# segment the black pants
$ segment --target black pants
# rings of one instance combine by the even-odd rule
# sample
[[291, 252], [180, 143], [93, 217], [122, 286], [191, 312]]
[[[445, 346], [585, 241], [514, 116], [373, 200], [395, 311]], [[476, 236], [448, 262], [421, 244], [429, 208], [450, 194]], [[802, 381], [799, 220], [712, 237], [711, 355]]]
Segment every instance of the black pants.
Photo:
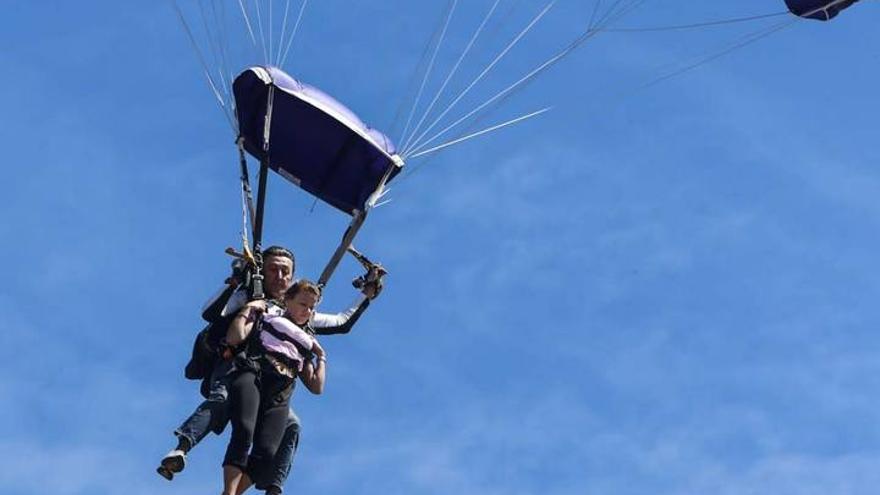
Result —
[[288, 415], [288, 406], [292, 384], [291, 380], [270, 371], [259, 374], [251, 370], [242, 370], [232, 380], [229, 386], [230, 416], [232, 431], [223, 466], [231, 465], [238, 467], [247, 473], [254, 482], [257, 489], [264, 489], [272, 480], [273, 459], [278, 449], [285, 431]]

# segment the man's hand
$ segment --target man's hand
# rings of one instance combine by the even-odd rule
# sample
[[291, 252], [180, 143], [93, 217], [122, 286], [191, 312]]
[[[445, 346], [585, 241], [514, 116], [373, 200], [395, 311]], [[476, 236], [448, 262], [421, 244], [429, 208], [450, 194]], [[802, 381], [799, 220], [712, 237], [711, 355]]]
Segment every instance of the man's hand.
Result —
[[368, 299], [374, 299], [378, 296], [381, 291], [383, 287], [383, 279], [378, 279], [364, 285], [362, 292]]
[[268, 306], [268, 302], [265, 300], [254, 300], [247, 303], [246, 307], [250, 309], [250, 315], [255, 316], [261, 315], [267, 311]]
[[364, 295], [371, 300], [377, 297], [382, 291], [384, 284], [384, 276], [388, 273], [379, 263], [371, 266], [368, 272], [364, 277], [365, 281], [361, 290]]

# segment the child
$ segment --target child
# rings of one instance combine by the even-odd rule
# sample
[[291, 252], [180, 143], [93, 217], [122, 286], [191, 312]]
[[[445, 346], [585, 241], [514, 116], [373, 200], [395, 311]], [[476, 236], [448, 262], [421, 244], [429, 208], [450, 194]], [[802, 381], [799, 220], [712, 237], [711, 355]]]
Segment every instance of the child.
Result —
[[[234, 347], [244, 343], [246, 348], [235, 357], [235, 371], [229, 386], [232, 432], [223, 465], [224, 481], [223, 495], [236, 495], [240, 489], [254, 483], [257, 489], [265, 489], [270, 480], [273, 459], [283, 435], [288, 413], [288, 405], [297, 376], [311, 393], [319, 394], [323, 391], [326, 369], [326, 355], [315, 338], [303, 329], [308, 323], [320, 296], [320, 289], [311, 281], [301, 280], [291, 286], [285, 294], [285, 316], [264, 315], [266, 305], [265, 301], [252, 301], [241, 310], [230, 325], [226, 343]], [[255, 323], [261, 321], [258, 334], [252, 335]], [[311, 360], [312, 353], [318, 359], [314, 365]]]

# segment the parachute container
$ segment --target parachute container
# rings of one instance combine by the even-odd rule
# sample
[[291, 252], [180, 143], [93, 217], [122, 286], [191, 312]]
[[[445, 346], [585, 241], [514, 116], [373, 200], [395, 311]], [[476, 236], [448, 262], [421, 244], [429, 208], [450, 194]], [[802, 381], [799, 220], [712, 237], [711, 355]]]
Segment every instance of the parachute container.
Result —
[[829, 0], [784, 0], [788, 8], [793, 14], [801, 17], [818, 20], [826, 21], [830, 20], [836, 16], [842, 11], [859, 0], [839, 0], [835, 1]]
[[[399, 172], [403, 164], [389, 138], [380, 132], [367, 126], [350, 110], [330, 96], [318, 89], [296, 80], [276, 67], [251, 67], [236, 77], [233, 86], [239, 131], [245, 150], [260, 161], [265, 160], [271, 169], [311, 194], [340, 210], [352, 215], [366, 210], [374, 199], [373, 195]], [[264, 132], [271, 94], [271, 123], [268, 146], [264, 146]]]

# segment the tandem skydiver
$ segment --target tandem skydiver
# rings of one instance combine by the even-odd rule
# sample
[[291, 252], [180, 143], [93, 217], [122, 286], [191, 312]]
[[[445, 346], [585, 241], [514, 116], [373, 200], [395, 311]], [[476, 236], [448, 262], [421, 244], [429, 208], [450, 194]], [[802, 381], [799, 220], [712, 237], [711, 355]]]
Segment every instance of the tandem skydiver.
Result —
[[[188, 418], [174, 431], [179, 443], [162, 460], [156, 472], [170, 480], [185, 468], [186, 454], [211, 431], [220, 434], [228, 423], [228, 381], [226, 377], [231, 367], [230, 361], [217, 359], [213, 353], [207, 371], [203, 361], [199, 367], [196, 350], [201, 344], [197, 341], [193, 359], [187, 366], [187, 378], [203, 378], [202, 393], [206, 398]], [[266, 314], [280, 316], [285, 312], [280, 302], [293, 280], [295, 268], [294, 255], [288, 250], [279, 246], [272, 246], [263, 252], [264, 289], [268, 296]], [[349, 332], [358, 319], [382, 289], [382, 278], [371, 283], [364, 284], [361, 290], [364, 295], [355, 305], [345, 312], [336, 314], [313, 313], [309, 326], [317, 335], [345, 334]], [[210, 346], [211, 334], [225, 336], [228, 326], [237, 313], [247, 302], [248, 296], [246, 290], [236, 287], [236, 281], [231, 279], [227, 288], [219, 297], [207, 305], [203, 316], [210, 324], [202, 333]], [[293, 410], [289, 409], [287, 424], [281, 444], [275, 457], [274, 478], [267, 493], [281, 493], [297, 448], [301, 429], [299, 421]], [[191, 373], [193, 368], [201, 368]]]

